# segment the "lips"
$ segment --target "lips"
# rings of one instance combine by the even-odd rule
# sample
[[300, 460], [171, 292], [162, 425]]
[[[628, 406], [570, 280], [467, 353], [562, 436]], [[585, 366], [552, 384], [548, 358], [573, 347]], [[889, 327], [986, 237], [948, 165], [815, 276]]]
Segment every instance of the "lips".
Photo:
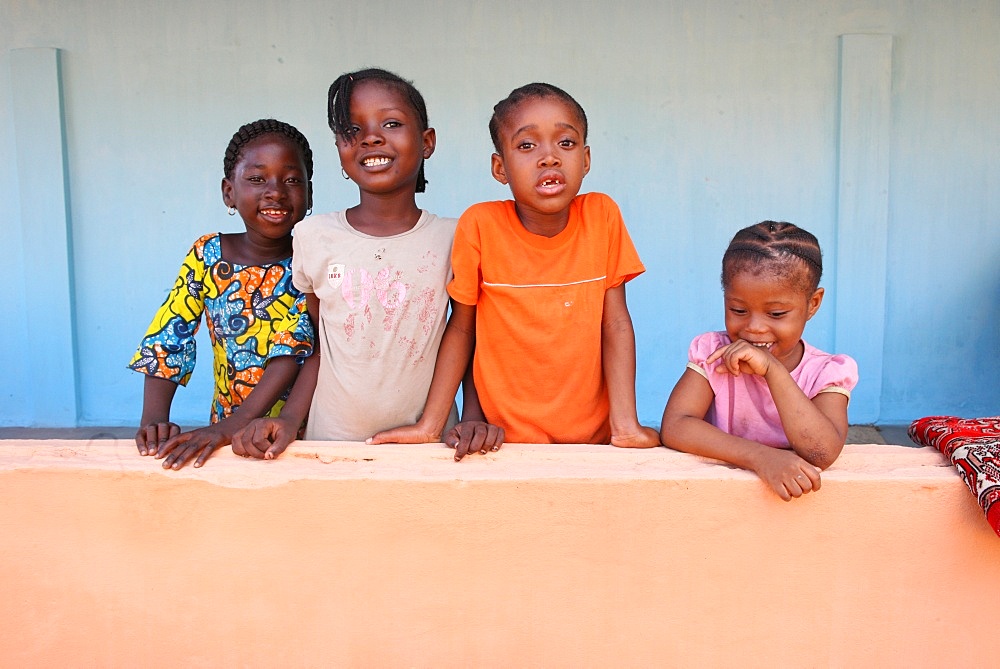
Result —
[[758, 348], [762, 348], [770, 350], [774, 343], [775, 342], [750, 342], [748, 341], [751, 345]]
[[266, 207], [259, 209], [261, 215], [267, 218], [277, 220], [282, 220], [288, 216], [289, 210], [285, 208], [273, 207]]
[[541, 193], [546, 194], [557, 194], [566, 188], [566, 182], [565, 178], [561, 173], [554, 171], [547, 171], [542, 173], [536, 182], [536, 190]]

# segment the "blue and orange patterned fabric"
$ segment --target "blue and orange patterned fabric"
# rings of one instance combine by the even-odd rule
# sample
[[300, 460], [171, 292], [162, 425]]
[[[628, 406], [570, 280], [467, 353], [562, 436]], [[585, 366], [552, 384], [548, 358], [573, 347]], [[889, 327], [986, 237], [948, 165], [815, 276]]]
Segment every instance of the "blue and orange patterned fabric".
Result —
[[[293, 355], [302, 360], [312, 353], [314, 333], [306, 308], [305, 296], [292, 286], [291, 258], [267, 265], [257, 266], [234, 265], [222, 259], [220, 233], [211, 233], [198, 239], [185, 257], [177, 279], [165, 301], [156, 314], [129, 365], [130, 369], [186, 385], [196, 364], [196, 334], [205, 311], [214, 355], [215, 395], [212, 404], [210, 421], [215, 423], [231, 414], [246, 398], [261, 378], [266, 362], [273, 357]], [[282, 398], [267, 415], [277, 415], [284, 402]]]

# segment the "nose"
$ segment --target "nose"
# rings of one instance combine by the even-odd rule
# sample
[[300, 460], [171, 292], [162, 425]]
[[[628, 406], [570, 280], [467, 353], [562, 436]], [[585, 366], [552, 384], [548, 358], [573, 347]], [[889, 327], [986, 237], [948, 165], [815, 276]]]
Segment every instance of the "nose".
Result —
[[283, 180], [276, 178], [267, 180], [265, 191], [265, 196], [275, 200], [283, 200], [287, 195], [287, 186]]
[[363, 129], [360, 134], [362, 135], [361, 142], [362, 146], [375, 146], [383, 144], [384, 140], [380, 132], [381, 128], [377, 124], [371, 127]]
[[551, 145], [546, 145], [543, 149], [541, 156], [539, 160], [539, 165], [543, 167], [553, 167], [561, 165], [561, 161], [556, 152]]
[[765, 332], [767, 328], [764, 318], [760, 315], [755, 314], [751, 314], [746, 325], [746, 331], [757, 334]]

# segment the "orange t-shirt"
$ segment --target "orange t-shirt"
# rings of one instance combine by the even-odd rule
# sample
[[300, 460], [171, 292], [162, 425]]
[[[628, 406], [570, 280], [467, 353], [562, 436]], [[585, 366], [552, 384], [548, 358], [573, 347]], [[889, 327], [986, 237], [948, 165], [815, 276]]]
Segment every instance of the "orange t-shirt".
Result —
[[605, 293], [645, 271], [614, 201], [602, 193], [578, 195], [571, 204], [568, 225], [552, 239], [528, 232], [518, 218], [513, 201], [479, 203], [469, 208], [459, 220], [452, 252], [453, 279], [448, 286], [449, 295], [459, 303], [477, 306], [474, 378], [484, 413], [489, 421], [504, 428], [509, 443], [610, 443], [609, 403], [602, 365], [602, 316]]

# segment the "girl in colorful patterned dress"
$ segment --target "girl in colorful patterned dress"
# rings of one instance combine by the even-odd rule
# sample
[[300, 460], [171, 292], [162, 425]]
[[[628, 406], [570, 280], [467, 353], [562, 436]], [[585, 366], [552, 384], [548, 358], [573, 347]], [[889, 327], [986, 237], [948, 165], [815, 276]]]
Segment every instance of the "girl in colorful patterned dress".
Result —
[[[291, 284], [292, 229], [311, 209], [313, 160], [307, 139], [292, 125], [266, 118], [242, 126], [231, 139], [224, 158], [223, 200], [232, 216], [238, 212], [245, 225], [245, 233], [211, 233], [197, 239], [186, 257], [172, 289], [154, 319], [128, 367], [146, 375], [142, 415], [135, 439], [139, 454], [164, 458], [163, 468], [178, 469], [197, 456], [193, 466], [200, 467], [216, 449], [231, 443], [232, 435], [254, 418], [278, 413], [303, 359], [312, 352], [314, 336], [303, 295]], [[170, 408], [177, 385], [187, 384], [195, 365], [196, 351], [195, 334], [205, 311], [214, 355], [215, 391], [209, 426], [184, 433], [169, 419]]]
[[806, 323], [819, 310], [825, 289], [818, 287], [822, 271], [822, 255], [816, 237], [790, 223], [767, 221], [740, 230], [730, 243], [722, 262], [726, 331], [699, 334], [689, 348], [689, 363], [666, 404], [661, 429], [661, 439], [667, 447], [721, 460], [755, 472], [784, 501], [821, 488], [820, 472], [834, 462], [844, 446], [848, 424], [847, 410], [850, 394], [858, 379], [857, 364], [849, 356], [826, 354], [801, 340]]

